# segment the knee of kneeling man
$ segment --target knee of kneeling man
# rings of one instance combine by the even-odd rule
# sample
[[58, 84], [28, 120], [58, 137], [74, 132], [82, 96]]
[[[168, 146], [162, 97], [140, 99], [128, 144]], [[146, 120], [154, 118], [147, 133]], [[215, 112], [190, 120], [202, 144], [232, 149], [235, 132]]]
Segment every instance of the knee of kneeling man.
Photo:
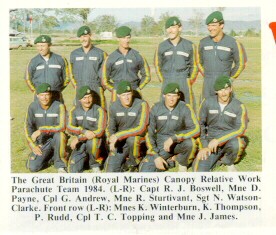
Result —
[[184, 145], [188, 148], [192, 148], [196, 147], [196, 143], [194, 139], [194, 141], [190, 139], [188, 139], [184, 141]]
[[55, 140], [65, 139], [66, 137], [65, 133], [61, 132], [56, 132], [53, 137]]
[[235, 144], [236, 145], [232, 145], [230, 149], [230, 153], [234, 154], [234, 155], [238, 154], [238, 153], [240, 150], [239, 145]]
[[29, 171], [32, 172], [38, 172], [40, 169], [40, 167], [33, 165], [29, 165], [31, 166], [28, 166]]
[[129, 145], [133, 145], [135, 140], [135, 138], [134, 137], [130, 137], [126, 139], [127, 144]]

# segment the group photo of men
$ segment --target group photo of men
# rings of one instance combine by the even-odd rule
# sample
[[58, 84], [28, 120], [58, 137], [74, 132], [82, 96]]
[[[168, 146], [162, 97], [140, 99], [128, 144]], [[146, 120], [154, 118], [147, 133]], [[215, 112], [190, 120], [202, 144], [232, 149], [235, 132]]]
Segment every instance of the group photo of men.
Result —
[[[154, 40], [150, 36], [139, 43], [139, 37], [134, 36], [132, 26], [125, 24], [116, 27], [113, 33], [115, 38], [111, 43], [102, 43], [94, 38], [93, 26], [85, 25], [78, 27], [74, 36], [78, 41], [78, 46], [55, 45], [55, 35], [41, 33], [36, 36], [33, 48], [29, 50], [11, 51], [11, 134], [12, 172], [104, 173], [113, 172], [166, 172], [255, 171], [261, 170], [261, 139], [260, 70], [258, 62], [260, 58], [260, 38], [230, 36], [225, 29], [229, 19], [225, 18], [223, 10], [210, 10], [204, 19], [205, 35], [200, 37], [184, 36], [185, 25], [179, 16], [167, 16], [163, 26], [167, 37]], [[23, 74], [12, 72], [17, 67]], [[25, 53], [25, 57], [16, 61], [19, 56]]]

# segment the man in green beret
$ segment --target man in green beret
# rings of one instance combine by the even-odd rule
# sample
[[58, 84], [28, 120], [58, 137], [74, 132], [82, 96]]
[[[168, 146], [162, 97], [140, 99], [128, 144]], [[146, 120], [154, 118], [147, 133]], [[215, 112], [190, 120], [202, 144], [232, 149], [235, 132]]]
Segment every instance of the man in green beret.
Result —
[[72, 73], [72, 83], [76, 90], [81, 87], [85, 86], [89, 86], [93, 91], [93, 96], [94, 102], [100, 106], [105, 109], [106, 108], [104, 92], [101, 82], [102, 67], [104, 59], [107, 57], [107, 53], [100, 49], [96, 47], [92, 44], [91, 35], [91, 29], [87, 26], [83, 26], [78, 29], [77, 34], [79, 38], [81, 43], [81, 47], [76, 49], [70, 53], [70, 61]]
[[142, 161], [139, 167], [141, 172], [147, 172], [164, 171], [175, 166], [176, 161], [178, 164], [178, 172], [186, 172], [188, 167], [191, 163], [193, 161], [196, 150], [196, 142], [194, 138], [198, 136], [200, 132], [199, 125], [195, 113], [190, 105], [180, 100], [180, 87], [178, 83], [169, 83], [164, 87], [163, 92], [164, 100], [154, 104], [150, 112], [150, 121], [146, 138], [148, 150], [147, 155]]
[[29, 106], [25, 121], [25, 134], [28, 144], [32, 151], [28, 158], [26, 166], [32, 172], [36, 172], [48, 166], [49, 160], [54, 159], [54, 167], [57, 168], [59, 173], [66, 173], [67, 163], [66, 153], [65, 151], [67, 140], [66, 136], [64, 133], [66, 127], [65, 118], [65, 106], [58, 101], [53, 100], [51, 85], [43, 83], [37, 86], [36, 91], [37, 101], [32, 102]]
[[134, 98], [132, 84], [128, 81], [123, 80], [118, 83], [117, 90], [117, 95], [118, 99], [110, 105], [108, 120], [107, 135], [110, 152], [105, 165], [105, 172], [120, 172], [124, 164], [132, 171], [138, 166], [141, 156], [140, 148], [145, 135], [148, 123], [149, 114], [149, 110], [147, 102], [135, 97]]
[[141, 98], [140, 90], [142, 90], [150, 80], [150, 70], [147, 62], [145, 58], [137, 51], [130, 47], [131, 35], [131, 29], [126, 26], [122, 26], [117, 28], [115, 32], [119, 42], [119, 46], [117, 50], [116, 50], [107, 57], [104, 63], [102, 77], [102, 83], [106, 89], [108, 89], [112, 94], [112, 101], [115, 101], [117, 98], [116, 93], [117, 87], [120, 81], [125, 80], [130, 82], [132, 86], [135, 96]]
[[103, 139], [106, 127], [107, 121], [107, 116], [105, 110], [95, 103], [94, 98], [92, 95], [92, 89], [88, 86], [81, 86], [77, 91], [77, 98], [81, 104], [72, 108], [69, 114], [68, 122], [67, 126], [67, 130], [72, 136], [72, 138], [70, 146], [73, 151], [69, 160], [68, 169], [69, 173], [78, 173], [82, 172], [85, 168], [85, 163], [88, 157], [89, 168], [94, 172], [100, 172], [100, 168], [103, 160], [104, 159], [99, 156], [104, 153], [100, 151], [104, 145]]
[[229, 171], [237, 171], [234, 165], [236, 163], [240, 160], [246, 147], [248, 141], [244, 134], [247, 127], [248, 120], [246, 108], [241, 102], [232, 96], [232, 85], [229, 76], [221, 75], [215, 80], [214, 88], [216, 95], [203, 100], [200, 107], [199, 116], [199, 121], [201, 129], [201, 134], [198, 142], [200, 149], [194, 162], [193, 167], [194, 171], [210, 171], [217, 165], [225, 164]]
[[35, 91], [38, 86], [43, 83], [47, 83], [51, 85], [53, 99], [63, 102], [63, 100], [61, 92], [63, 91], [70, 81], [70, 77], [69, 68], [67, 60], [63, 57], [50, 51], [52, 43], [51, 37], [47, 35], [41, 35], [36, 38], [34, 42], [36, 46], [37, 50], [39, 54], [31, 59], [27, 67], [25, 75], [25, 79], [28, 86], [31, 91], [35, 94]]
[[168, 19], [165, 24], [166, 31], [168, 35], [168, 39], [164, 41], [159, 44], [154, 57], [154, 63], [157, 75], [160, 82], [162, 82], [161, 95], [165, 86], [169, 83], [178, 83], [180, 87], [181, 100], [185, 101], [186, 103], [191, 104], [194, 109], [196, 105], [192, 88], [192, 86], [196, 79], [198, 72], [196, 61], [196, 46], [192, 42], [181, 37], [182, 27], [181, 22], [178, 17], [173, 16]]
[[224, 19], [222, 13], [217, 10], [209, 15], [206, 19], [206, 24], [210, 35], [200, 40], [198, 51], [198, 59], [197, 63], [200, 72], [204, 78], [204, 81], [202, 93], [202, 99], [210, 97], [215, 95], [214, 84], [219, 75], [225, 75], [231, 77], [231, 80], [236, 79], [241, 73], [245, 67], [247, 59], [245, 51], [243, 45], [232, 37], [227, 35], [223, 32], [224, 26]]

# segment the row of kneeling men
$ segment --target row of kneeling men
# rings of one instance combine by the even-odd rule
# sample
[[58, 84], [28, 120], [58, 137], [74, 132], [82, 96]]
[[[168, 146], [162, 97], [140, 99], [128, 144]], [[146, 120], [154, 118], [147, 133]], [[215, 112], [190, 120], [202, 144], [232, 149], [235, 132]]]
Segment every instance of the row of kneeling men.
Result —
[[[86, 85], [77, 90], [77, 102], [67, 115], [64, 104], [53, 99], [50, 84], [44, 83], [36, 88], [37, 100], [31, 103], [28, 109], [25, 122], [25, 132], [28, 143], [32, 151], [27, 160], [27, 167], [30, 171], [35, 172], [45, 168], [52, 162], [59, 173], [77, 173], [89, 168], [94, 172], [114, 172], [131, 171], [148, 172], [165, 171], [170, 168], [176, 167], [179, 172], [186, 172], [188, 167], [192, 166], [192, 171], [211, 171], [215, 166], [223, 164], [227, 165], [229, 171], [236, 171], [235, 164], [241, 159], [248, 141], [244, 133], [247, 127], [248, 119], [245, 106], [232, 95], [232, 84], [230, 78], [226, 76], [220, 76], [215, 83], [216, 96], [203, 100], [197, 117], [190, 105], [180, 100], [178, 83], [168, 83], [163, 89], [163, 98], [149, 109], [147, 102], [135, 96], [130, 82], [122, 81], [118, 84], [116, 101], [111, 102], [108, 112], [94, 102], [92, 90]], [[67, 145], [68, 136], [70, 136], [69, 145]]]

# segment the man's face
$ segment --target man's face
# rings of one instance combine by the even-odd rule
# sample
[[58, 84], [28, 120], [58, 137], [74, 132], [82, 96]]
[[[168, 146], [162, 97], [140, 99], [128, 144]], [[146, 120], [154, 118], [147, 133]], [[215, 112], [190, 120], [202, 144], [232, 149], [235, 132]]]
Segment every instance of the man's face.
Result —
[[213, 39], [214, 38], [220, 34], [223, 30], [223, 26], [224, 26], [223, 24], [215, 23], [209, 23], [207, 27], [210, 35]]
[[37, 50], [40, 55], [44, 57], [50, 54], [50, 50], [51, 44], [45, 43], [37, 43], [36, 46]]
[[218, 96], [218, 99], [219, 103], [223, 104], [227, 104], [229, 103], [232, 91], [232, 87], [228, 87], [223, 89], [222, 89], [216, 92]]
[[179, 94], [167, 93], [169, 94], [164, 95], [165, 103], [166, 107], [169, 108], [174, 108], [176, 105], [180, 97]]
[[37, 94], [37, 97], [39, 101], [42, 106], [49, 106], [51, 104], [52, 98], [52, 93], [50, 92], [43, 92], [45, 93], [41, 93]]
[[93, 99], [91, 94], [87, 94], [89, 95], [86, 95], [80, 100], [81, 104], [84, 109], [89, 109], [92, 105]]
[[131, 38], [130, 34], [129, 36], [123, 37], [122, 38], [118, 38], [119, 44], [119, 46], [125, 49], [129, 49], [130, 46], [129, 46]]
[[132, 92], [125, 92], [127, 93], [123, 93], [119, 95], [118, 96], [120, 100], [122, 105], [125, 107], [131, 107], [132, 104], [133, 94]]
[[85, 35], [80, 36], [80, 41], [82, 45], [82, 47], [87, 48], [89, 48], [91, 44], [91, 35], [89, 34]]
[[173, 40], [180, 36], [181, 30], [182, 32], [182, 27], [177, 25], [173, 25], [175, 26], [170, 26], [170, 27], [166, 29], [166, 31], [170, 40]]

